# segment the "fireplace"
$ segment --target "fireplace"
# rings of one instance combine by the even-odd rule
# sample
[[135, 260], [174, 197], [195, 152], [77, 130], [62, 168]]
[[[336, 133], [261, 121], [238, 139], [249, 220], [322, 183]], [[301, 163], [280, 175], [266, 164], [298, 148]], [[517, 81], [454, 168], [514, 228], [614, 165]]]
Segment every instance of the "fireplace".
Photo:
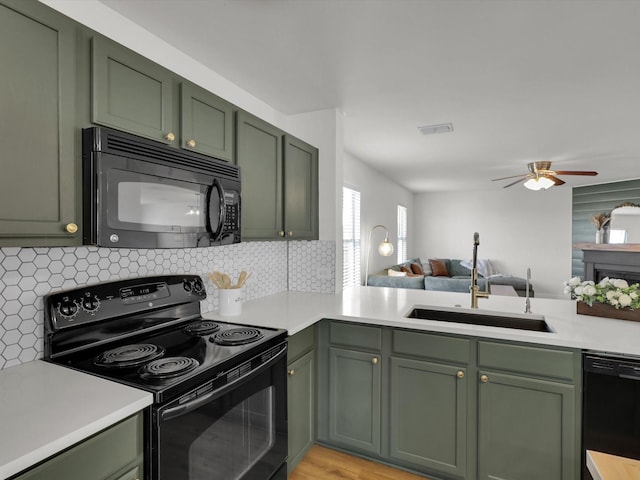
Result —
[[640, 244], [580, 244], [579, 248], [583, 249], [584, 279], [598, 282], [606, 277], [613, 278], [618, 278], [626, 280], [629, 284], [640, 283]]

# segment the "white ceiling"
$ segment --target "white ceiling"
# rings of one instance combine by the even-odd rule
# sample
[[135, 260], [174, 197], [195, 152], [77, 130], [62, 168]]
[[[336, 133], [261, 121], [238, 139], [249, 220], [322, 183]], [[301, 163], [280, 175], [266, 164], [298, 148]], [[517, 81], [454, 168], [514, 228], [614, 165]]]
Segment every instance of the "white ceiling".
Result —
[[[345, 113], [345, 149], [413, 192], [473, 189], [498, 189], [509, 182], [491, 182], [492, 178], [526, 173], [528, 161], [551, 160], [558, 170], [599, 170], [598, 177], [562, 177], [570, 186], [640, 178], [640, 0], [112, 0], [100, 1], [287, 115], [334, 107]], [[420, 135], [417, 126], [453, 122], [454, 132], [431, 136]]]

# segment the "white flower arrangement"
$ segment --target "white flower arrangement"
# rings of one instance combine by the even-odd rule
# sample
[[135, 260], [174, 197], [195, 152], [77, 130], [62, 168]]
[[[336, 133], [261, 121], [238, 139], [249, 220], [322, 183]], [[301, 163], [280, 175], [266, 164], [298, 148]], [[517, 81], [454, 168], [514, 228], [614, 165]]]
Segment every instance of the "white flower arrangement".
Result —
[[571, 294], [571, 298], [581, 301], [591, 306], [595, 303], [602, 303], [610, 305], [618, 309], [623, 308], [640, 309], [640, 284], [636, 284], [628, 285], [628, 282], [622, 279], [611, 279], [607, 277], [603, 279], [598, 283], [591, 281], [581, 281], [581, 277], [574, 277], [564, 283], [564, 293]]

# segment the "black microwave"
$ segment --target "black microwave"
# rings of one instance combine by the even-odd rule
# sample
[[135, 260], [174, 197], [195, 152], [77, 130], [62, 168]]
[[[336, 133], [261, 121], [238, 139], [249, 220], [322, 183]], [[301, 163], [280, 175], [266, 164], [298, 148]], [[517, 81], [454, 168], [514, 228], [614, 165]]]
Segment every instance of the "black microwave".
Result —
[[240, 168], [227, 162], [172, 147], [133, 135], [102, 127], [83, 129], [83, 243], [107, 247], [140, 248], [183, 248], [230, 244], [240, 242], [241, 187]]

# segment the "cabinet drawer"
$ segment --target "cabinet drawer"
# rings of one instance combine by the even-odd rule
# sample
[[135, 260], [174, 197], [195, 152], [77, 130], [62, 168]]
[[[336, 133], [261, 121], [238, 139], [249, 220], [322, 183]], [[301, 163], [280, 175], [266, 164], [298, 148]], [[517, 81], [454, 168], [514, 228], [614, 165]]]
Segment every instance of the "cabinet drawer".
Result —
[[140, 473], [141, 468], [138, 466], [135, 467], [124, 474], [116, 477], [114, 480], [140, 480], [143, 478], [142, 477]]
[[[50, 480], [54, 479], [77, 480], [134, 480], [142, 477], [138, 475], [143, 456], [143, 419], [142, 414], [137, 414], [69, 449], [15, 478], [15, 480]], [[132, 470], [132, 464], [137, 466]]]
[[478, 368], [491, 368], [506, 371], [537, 375], [568, 381], [573, 381], [577, 376], [576, 361], [576, 353], [572, 351], [557, 350], [521, 345], [513, 345], [482, 341], [478, 343]]
[[382, 335], [381, 328], [377, 327], [336, 322], [331, 322], [329, 326], [329, 340], [331, 344], [372, 349], [377, 350], [381, 350], [382, 344]]
[[315, 337], [314, 332], [314, 327], [311, 326], [291, 336], [289, 336], [287, 340], [288, 344], [288, 349], [287, 356], [288, 362], [294, 361], [304, 353], [312, 349], [313, 350]]
[[409, 355], [417, 357], [437, 359], [443, 361], [447, 361], [468, 364], [470, 359], [470, 339], [459, 338], [416, 332], [393, 329], [393, 353]]

